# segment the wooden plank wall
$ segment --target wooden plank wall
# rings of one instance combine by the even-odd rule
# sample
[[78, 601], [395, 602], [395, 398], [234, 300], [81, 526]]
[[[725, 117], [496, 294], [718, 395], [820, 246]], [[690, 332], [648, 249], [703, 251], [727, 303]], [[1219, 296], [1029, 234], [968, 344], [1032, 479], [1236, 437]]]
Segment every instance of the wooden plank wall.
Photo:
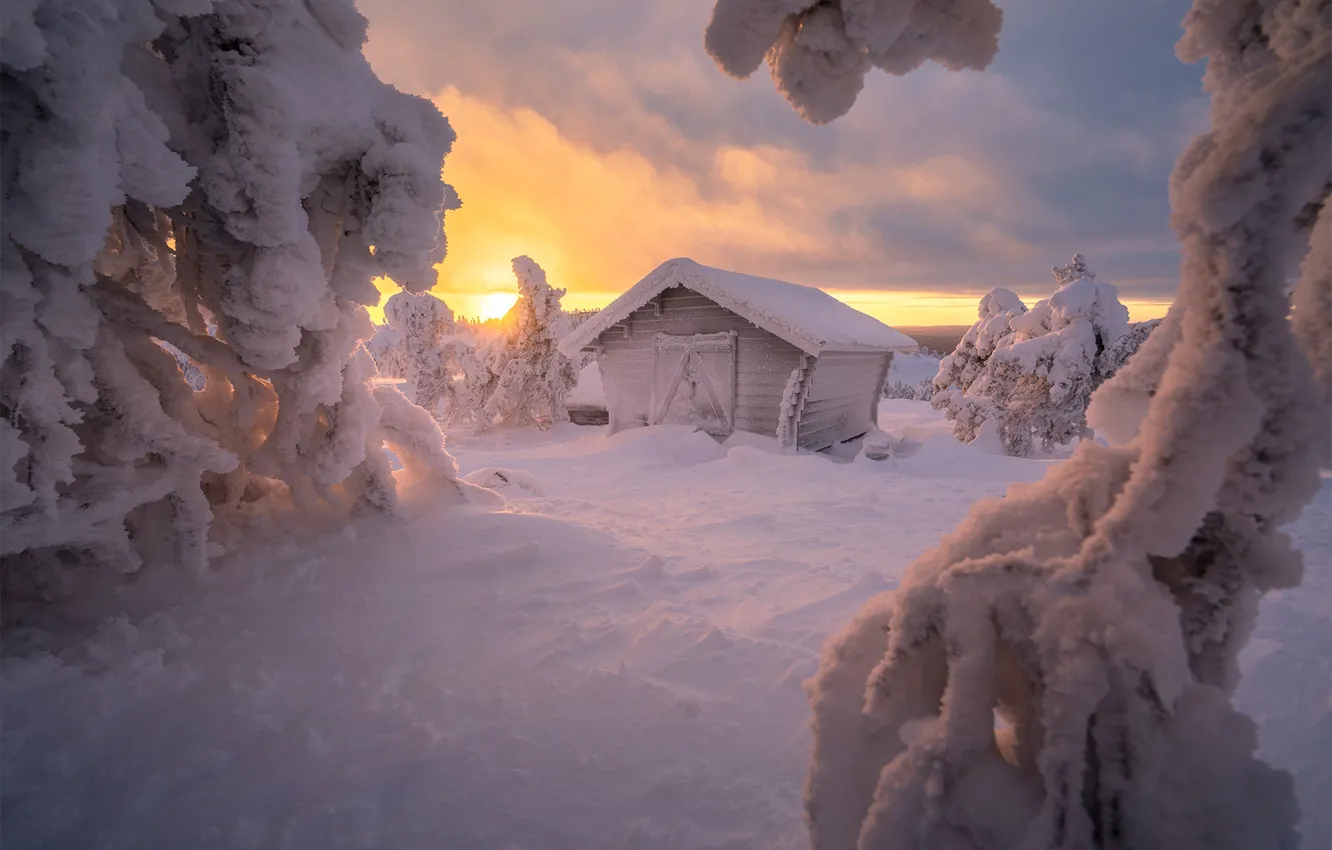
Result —
[[824, 351], [814, 366], [807, 398], [797, 432], [797, 445], [804, 449], [819, 450], [866, 433], [876, 424], [878, 400], [892, 355], [885, 351], [855, 352]]
[[620, 325], [603, 333], [596, 343], [602, 347], [598, 360], [606, 391], [612, 432], [645, 425], [648, 421], [653, 373], [653, 339], [658, 332], [680, 335], [733, 331], [737, 332], [737, 375], [735, 429], [775, 436], [782, 394], [791, 371], [799, 365], [800, 350], [694, 291], [675, 286], [658, 296], [658, 306], [648, 304], [627, 318], [628, 338]]

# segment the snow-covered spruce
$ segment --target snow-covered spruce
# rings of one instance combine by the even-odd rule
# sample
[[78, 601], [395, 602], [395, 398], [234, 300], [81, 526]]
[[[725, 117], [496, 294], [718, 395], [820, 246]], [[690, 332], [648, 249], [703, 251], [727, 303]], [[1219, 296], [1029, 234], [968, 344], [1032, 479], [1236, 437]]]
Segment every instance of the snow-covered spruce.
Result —
[[506, 424], [516, 426], [535, 424], [543, 428], [568, 419], [564, 399], [577, 381], [578, 366], [558, 351], [557, 344], [571, 330], [568, 317], [559, 304], [566, 290], [551, 287], [544, 272], [533, 260], [524, 256], [512, 260], [520, 297], [504, 318], [502, 334], [478, 353], [490, 375], [486, 386], [472, 390], [485, 397], [484, 416], [474, 420], [474, 428], [482, 430], [497, 419]]
[[996, 349], [984, 373], [968, 390], [968, 395], [991, 398], [1000, 436], [1008, 455], [1029, 456], [1037, 441], [1047, 450], [1087, 435], [1085, 413], [1092, 392], [1103, 380], [1102, 360], [1111, 345], [1128, 332], [1128, 311], [1118, 300], [1115, 286], [1082, 276], [1063, 285], [1054, 294], [1011, 322], [1013, 341]]
[[1068, 265], [1052, 270], [1061, 287], [1048, 299], [1039, 302], [1030, 312], [1009, 290], [995, 290], [982, 300], [977, 324], [970, 329], [951, 356], [944, 359], [934, 381], [935, 397], [931, 402], [954, 422], [955, 434], [963, 441], [974, 439], [984, 421], [993, 420], [1006, 451], [1015, 456], [1028, 456], [1038, 441], [1046, 451], [1087, 434], [1085, 414], [1092, 392], [1124, 364], [1157, 323], [1131, 324], [1113, 286], [1096, 280], [1079, 254]]
[[[1213, 129], [1191, 144], [1172, 177], [1172, 206], [1183, 249], [1180, 289], [1172, 311], [1134, 357], [1096, 396], [1140, 398], [1139, 417], [1117, 416], [1118, 446], [1084, 443], [1037, 484], [1013, 487], [1004, 500], [979, 504], [959, 529], [913, 565], [898, 591], [872, 599], [848, 628], [830, 642], [810, 690], [816, 739], [806, 798], [813, 845], [820, 850], [915, 848], [1287, 848], [1295, 846], [1297, 812], [1288, 777], [1255, 760], [1254, 725], [1230, 706], [1240, 653], [1264, 590], [1298, 584], [1301, 558], [1280, 528], [1296, 517], [1318, 487], [1318, 458], [1330, 445], [1326, 384], [1332, 363], [1328, 252], [1332, 122], [1325, 95], [1332, 86], [1332, 23], [1324, 0], [1198, 0], [1187, 16], [1178, 55], [1185, 61], [1206, 60]], [[752, 72], [775, 34], [799, 19], [804, 3], [719, 0], [708, 47], [732, 73]], [[845, 112], [855, 92], [826, 73], [798, 92], [799, 107], [815, 121]], [[813, 27], [822, 49], [809, 54], [829, 64], [856, 52], [833, 38], [850, 27]], [[1302, 255], [1293, 332], [1285, 280]], [[815, 14], [850, 18], [844, 4], [815, 6]], [[883, 4], [853, 4], [883, 14]]]
[[367, 344], [382, 376], [402, 379], [403, 393], [438, 420], [451, 424], [467, 420], [482, 405], [472, 387], [482, 369], [471, 341], [465, 335], [445, 302], [428, 292], [417, 294], [405, 291], [393, 294], [384, 305], [385, 324], [380, 326]]
[[987, 68], [997, 51], [1002, 12], [988, 0], [717, 0], [705, 37], [705, 48], [725, 73], [747, 79], [766, 58], [777, 89], [810, 123], [823, 124], [845, 114], [853, 105], [872, 67], [901, 76], [932, 60], [951, 70]]
[[981, 425], [992, 413], [992, 402], [986, 397], [967, 394], [971, 387], [986, 373], [991, 358], [999, 347], [1010, 342], [1013, 338], [1012, 321], [1027, 312], [1027, 307], [1015, 293], [1003, 288], [995, 288], [982, 297], [978, 309], [978, 320], [964, 335], [955, 350], [940, 361], [939, 370], [933, 381], [931, 403], [935, 409], [945, 411], [954, 425], [954, 432], [958, 439], [967, 442], [975, 438]]
[[[6, 582], [60, 562], [132, 568], [152, 557], [198, 569], [206, 563], [209, 526], [253, 512], [256, 498], [289, 504], [299, 510], [394, 506], [394, 487], [382, 464], [380, 429], [408, 427], [380, 421], [398, 404], [365, 385], [374, 367], [353, 358], [371, 328], [364, 306], [379, 299], [371, 278], [386, 274], [413, 291], [433, 283], [432, 265], [443, 255], [440, 214], [458, 201], [439, 173], [455, 134], [431, 103], [380, 83], [361, 54], [367, 25], [349, 0], [187, 0], [183, 2], [38, 0], [6, 7], [2, 50], [4, 211], [0, 234], [0, 348], [4, 353], [0, 406], [0, 544]], [[205, 388], [193, 393], [174, 358], [153, 340], [170, 344], [203, 369]], [[435, 475], [450, 476], [449, 466], [425, 447], [419, 451]]]

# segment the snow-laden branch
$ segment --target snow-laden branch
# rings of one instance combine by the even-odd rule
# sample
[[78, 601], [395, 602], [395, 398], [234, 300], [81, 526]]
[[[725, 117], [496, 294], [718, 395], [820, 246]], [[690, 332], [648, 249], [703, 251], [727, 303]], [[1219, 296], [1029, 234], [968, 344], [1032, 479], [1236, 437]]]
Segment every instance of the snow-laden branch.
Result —
[[[1332, 177], [1332, 16], [1325, 0], [1196, 0], [1178, 50], [1185, 62], [1207, 60], [1213, 127], [1185, 151], [1172, 178], [1173, 221], [1184, 250], [1176, 305], [1134, 358], [1093, 396], [1090, 420], [1121, 443], [1108, 447], [1087, 442], [1037, 484], [1014, 486], [1003, 500], [980, 503], [957, 531], [911, 566], [898, 591], [871, 600], [852, 624], [830, 642], [809, 691], [815, 714], [815, 751], [806, 794], [811, 834], [818, 850], [914, 848], [1286, 848], [1295, 846], [1297, 814], [1289, 777], [1255, 760], [1255, 726], [1228, 703], [1238, 678], [1237, 656], [1252, 626], [1261, 593], [1300, 581], [1300, 556], [1280, 528], [1295, 518], [1319, 486], [1318, 466], [1332, 446], [1328, 397], [1332, 363], [1332, 215], [1328, 206]], [[810, 121], [822, 122], [847, 111], [879, 44], [895, 46], [903, 11], [947, 10], [949, 45], [929, 54], [980, 67], [990, 59], [998, 17], [977, 13], [980, 3], [718, 1], [707, 49], [731, 74], [746, 75], [766, 56], [782, 91]], [[868, 9], [895, 23], [868, 39], [857, 22]], [[1292, 300], [1285, 282], [1303, 258]]]
[[[432, 104], [379, 82], [361, 53], [367, 24], [348, 0], [117, 0], [35, 0], [5, 7], [1, 60], [4, 216], [0, 221], [0, 421], [0, 536], [6, 540], [5, 576], [73, 563], [107, 562], [130, 567], [145, 559], [204, 564], [210, 525], [220, 518], [242, 535], [244, 519], [266, 510], [393, 508], [393, 479], [382, 468], [383, 404], [366, 385], [374, 370], [356, 355], [371, 328], [364, 306], [380, 298], [371, 278], [386, 274], [413, 291], [434, 283], [433, 264], [444, 255], [440, 216], [458, 200], [439, 175], [455, 135]], [[202, 391], [193, 392], [161, 340], [191, 358], [207, 376]], [[432, 459], [434, 473], [451, 477], [450, 465]]]
[[705, 37], [705, 48], [725, 72], [740, 79], [750, 76], [766, 58], [777, 88], [806, 120], [820, 125], [847, 113], [863, 88], [865, 75], [874, 67], [895, 75], [907, 74], [931, 60], [951, 70], [986, 68], [996, 54], [1002, 13], [990, 0], [717, 0]]

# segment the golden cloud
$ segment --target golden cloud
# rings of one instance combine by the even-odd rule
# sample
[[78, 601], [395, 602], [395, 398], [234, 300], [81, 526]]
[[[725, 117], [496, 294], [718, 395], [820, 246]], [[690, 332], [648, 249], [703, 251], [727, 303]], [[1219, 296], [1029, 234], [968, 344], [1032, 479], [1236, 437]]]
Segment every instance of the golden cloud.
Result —
[[[890, 273], [894, 262], [874, 235], [857, 229], [839, 231], [830, 224], [848, 204], [907, 203], [948, 223], [955, 217], [958, 237], [979, 255], [1011, 260], [1031, 259], [1035, 249], [987, 220], [984, 211], [1017, 205], [1038, 216], [1041, 211], [1022, 190], [980, 163], [951, 154], [895, 166], [873, 163], [843, 163], [834, 169], [816, 169], [804, 153], [772, 145], [719, 147], [713, 154], [712, 173], [699, 176], [656, 163], [631, 146], [601, 152], [571, 139], [547, 118], [528, 108], [508, 109], [448, 87], [433, 99], [458, 132], [458, 140], [443, 169], [463, 199], [463, 207], [447, 216], [449, 255], [440, 266], [436, 291], [459, 315], [489, 317], [515, 288], [509, 260], [527, 254], [544, 268], [555, 285], [567, 288], [566, 308], [601, 307], [665, 259], [685, 255], [704, 263], [821, 286], [861, 309], [891, 323], [907, 325], [971, 323], [980, 293], [931, 293], [908, 282], [882, 280], [905, 290], [852, 288], [857, 283], [812, 279], [807, 270], [847, 265]], [[657, 124], [665, 144], [686, 146], [667, 125]], [[797, 257], [800, 269], [787, 267]]]

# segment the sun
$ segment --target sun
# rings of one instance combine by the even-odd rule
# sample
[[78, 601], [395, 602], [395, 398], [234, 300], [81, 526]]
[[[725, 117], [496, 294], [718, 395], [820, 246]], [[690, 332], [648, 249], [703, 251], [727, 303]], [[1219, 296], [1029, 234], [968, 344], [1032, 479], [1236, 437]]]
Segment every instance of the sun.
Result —
[[518, 298], [517, 293], [509, 292], [489, 292], [480, 299], [480, 319], [485, 320], [502, 318], [516, 302]]

